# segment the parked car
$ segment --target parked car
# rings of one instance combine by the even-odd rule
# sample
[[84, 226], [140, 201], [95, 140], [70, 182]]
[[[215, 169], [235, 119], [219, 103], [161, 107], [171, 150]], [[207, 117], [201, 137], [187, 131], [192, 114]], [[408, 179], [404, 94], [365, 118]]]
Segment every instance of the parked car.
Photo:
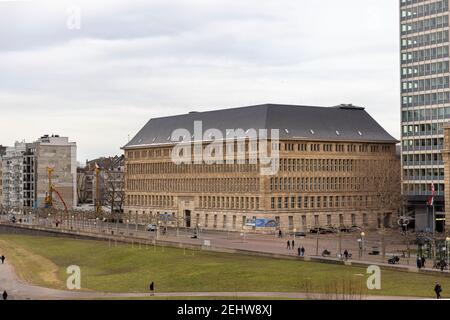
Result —
[[317, 234], [319, 232], [321, 234], [333, 233], [332, 232], [330, 229], [326, 228], [319, 227], [321, 228], [314, 228], [310, 230], [310, 233], [314, 233]]
[[393, 256], [392, 258], [388, 259], [388, 264], [399, 264], [400, 260], [401, 259], [397, 256]]
[[306, 233], [305, 232], [301, 232], [297, 231], [298, 232], [292, 232], [289, 234], [290, 236], [301, 237], [306, 237]]
[[147, 231], [153, 232], [157, 231], [157, 227], [156, 224], [148, 224], [146, 230], [147, 228]]

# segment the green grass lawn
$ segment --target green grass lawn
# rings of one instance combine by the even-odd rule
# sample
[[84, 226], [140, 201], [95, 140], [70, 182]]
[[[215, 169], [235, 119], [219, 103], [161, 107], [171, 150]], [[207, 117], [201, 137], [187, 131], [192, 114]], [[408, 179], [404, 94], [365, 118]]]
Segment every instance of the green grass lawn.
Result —
[[338, 291], [366, 293], [380, 295], [415, 296], [432, 297], [435, 283], [440, 282], [444, 289], [443, 296], [450, 297], [450, 278], [438, 275], [427, 275], [387, 270], [382, 270], [382, 290], [366, 292], [365, 288], [368, 275], [365, 269], [357, 267], [255, 257], [233, 254], [229, 254], [168, 248], [139, 246], [121, 244], [116, 247], [109, 247], [107, 242], [18, 235], [0, 235], [0, 254], [4, 253], [15, 268], [19, 276], [32, 283], [49, 287], [65, 289], [66, 268], [71, 265], [78, 265], [82, 270], [82, 289], [115, 292], [148, 292], [148, 284], [154, 280], [158, 292], [298, 292], [313, 291], [334, 293]]

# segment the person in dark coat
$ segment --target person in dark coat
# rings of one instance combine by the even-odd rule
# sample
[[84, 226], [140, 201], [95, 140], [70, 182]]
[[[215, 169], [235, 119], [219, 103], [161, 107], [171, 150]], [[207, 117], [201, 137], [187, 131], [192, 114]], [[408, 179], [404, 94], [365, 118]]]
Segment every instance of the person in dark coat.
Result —
[[349, 260], [348, 259], [349, 254], [347, 248], [344, 252], [344, 256], [345, 260]]
[[301, 249], [301, 256], [304, 257], [305, 253], [305, 249], [303, 246]]
[[293, 251], [295, 248], [295, 242], [296, 241], [292, 240], [292, 245], [291, 246]]
[[298, 256], [301, 256], [301, 249], [299, 246], [298, 251]]
[[426, 261], [425, 257], [422, 256], [421, 261], [422, 259], [422, 267], [425, 268]]
[[288, 239], [287, 244], [287, 249], [289, 249], [290, 251], [291, 247], [291, 243]]
[[152, 282], [149, 287], [151, 294], [154, 296], [155, 287], [154, 282]]
[[8, 296], [7, 292], [5, 291], [7, 290], [5, 290], [2, 295], [3, 299], [3, 300], [7, 300]]
[[422, 268], [422, 260], [418, 255], [417, 257], [417, 266], [419, 270]]
[[5, 260], [6, 259], [4, 255], [3, 254], [0, 258], [3, 265]]
[[282, 232], [283, 231], [279, 230], [278, 237], [281, 238], [282, 238]]
[[441, 299], [441, 295], [442, 289], [441, 285], [438, 283], [437, 283], [434, 289], [435, 293], [436, 293], [436, 297], [437, 299]]
[[441, 260], [440, 263], [440, 268], [441, 272], [443, 272], [445, 268], [446, 264], [447, 263], [443, 260]]

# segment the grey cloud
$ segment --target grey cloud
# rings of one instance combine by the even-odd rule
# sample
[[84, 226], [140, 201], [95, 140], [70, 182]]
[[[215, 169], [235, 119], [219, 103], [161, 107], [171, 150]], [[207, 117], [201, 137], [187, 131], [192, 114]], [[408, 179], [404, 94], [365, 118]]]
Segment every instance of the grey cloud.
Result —
[[[339, 3], [331, 0], [273, 0], [226, 1], [196, 0], [150, 1], [64, 1], [56, 3], [37, 1], [16, 5], [0, 3], [0, 40], [0, 108], [7, 124], [0, 129], [3, 144], [22, 138], [30, 140], [43, 133], [57, 133], [69, 135], [79, 143], [79, 160], [114, 152], [151, 117], [175, 114], [183, 112], [270, 102], [281, 103], [327, 105], [348, 102], [362, 105], [393, 134], [398, 136], [399, 125], [397, 4], [390, 0], [347, 0]], [[65, 28], [67, 7], [74, 4], [82, 9], [82, 30], [70, 31]], [[27, 124], [27, 130], [18, 129], [18, 124]]]

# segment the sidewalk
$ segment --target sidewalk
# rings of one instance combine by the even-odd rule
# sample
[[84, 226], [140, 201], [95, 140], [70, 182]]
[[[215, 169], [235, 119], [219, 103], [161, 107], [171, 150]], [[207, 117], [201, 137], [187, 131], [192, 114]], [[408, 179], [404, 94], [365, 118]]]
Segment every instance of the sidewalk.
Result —
[[[319, 239], [319, 256], [316, 255], [317, 241], [314, 235], [306, 238], [296, 238], [295, 243], [295, 250], [286, 249], [288, 239], [282, 239], [269, 235], [246, 235], [202, 232], [199, 239], [192, 239], [190, 233], [180, 232], [178, 238], [172, 229], [169, 235], [159, 236], [156, 242], [156, 232], [139, 231], [123, 228], [101, 228], [101, 226], [85, 226], [84, 229], [75, 230], [65, 227], [53, 227], [38, 225], [12, 224], [3, 222], [2, 225], [23, 229], [39, 230], [49, 232], [65, 233], [69, 235], [84, 236], [105, 240], [147, 244], [155, 243], [175, 247], [191, 246], [207, 250], [255, 255], [260, 255], [278, 258], [298, 259], [299, 260], [359, 266], [365, 266], [375, 265], [386, 268], [411, 272], [424, 272], [441, 273], [440, 270], [426, 268], [419, 271], [415, 264], [415, 259], [411, 256], [410, 265], [406, 265], [407, 260], [402, 257], [400, 265], [391, 265], [387, 263], [388, 255], [383, 261], [381, 256], [373, 256], [365, 255], [363, 259], [355, 259], [344, 261], [335, 257], [320, 257], [322, 251], [336, 245], [336, 239]], [[297, 248], [304, 245], [306, 253], [304, 258], [298, 257]], [[450, 275], [448, 270], [443, 273]], [[347, 249], [343, 246], [342, 250]]]

